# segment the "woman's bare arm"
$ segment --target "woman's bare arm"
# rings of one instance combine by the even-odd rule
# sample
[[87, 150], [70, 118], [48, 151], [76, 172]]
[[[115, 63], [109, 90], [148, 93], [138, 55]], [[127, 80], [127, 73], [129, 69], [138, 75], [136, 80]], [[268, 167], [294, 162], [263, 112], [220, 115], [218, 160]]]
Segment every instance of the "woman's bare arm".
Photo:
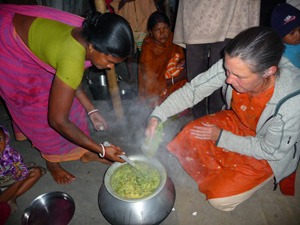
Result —
[[90, 100], [86, 94], [86, 93], [83, 89], [81, 84], [77, 89], [76, 92], [76, 97], [87, 112], [89, 112], [94, 109], [95, 109], [95, 107], [91, 100]]
[[85, 109], [87, 113], [91, 112], [93, 113], [88, 115], [93, 125], [95, 130], [99, 131], [100, 130], [104, 130], [108, 128], [108, 126], [105, 120], [102, 116], [99, 111], [94, 111], [97, 110], [98, 110], [94, 105], [90, 99], [88, 97], [82, 87], [82, 85], [81, 85], [77, 88], [76, 92], [76, 96], [79, 101]]
[[[69, 113], [74, 99], [76, 95], [76, 91], [70, 87], [57, 77], [55, 77], [52, 86], [49, 101], [49, 106], [48, 117], [50, 126], [70, 141], [74, 143], [79, 146], [98, 153], [102, 153], [102, 148], [95, 142], [89, 137], [84, 134], [76, 125], [69, 120]], [[106, 158], [115, 161], [123, 161], [117, 156], [123, 153], [121, 150], [109, 148], [111, 150], [106, 152]]]

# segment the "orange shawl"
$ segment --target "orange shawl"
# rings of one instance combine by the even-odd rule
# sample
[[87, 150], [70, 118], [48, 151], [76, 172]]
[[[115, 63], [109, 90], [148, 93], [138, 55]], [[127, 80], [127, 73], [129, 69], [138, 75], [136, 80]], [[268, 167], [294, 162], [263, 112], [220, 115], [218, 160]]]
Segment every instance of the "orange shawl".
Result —
[[[177, 85], [180, 83], [174, 85], [170, 87], [167, 87], [165, 77], [165, 73], [167, 65], [173, 54], [178, 53], [180, 54], [180, 59], [185, 58], [183, 50], [180, 46], [173, 44], [173, 33], [171, 33], [167, 41], [164, 45], [159, 44], [152, 39], [149, 35], [145, 38], [143, 42], [142, 49], [139, 61], [139, 70], [138, 74], [139, 82], [139, 95], [141, 99], [147, 99], [156, 98], [162, 100], [163, 93], [167, 90], [170, 95], [170, 89], [178, 89]], [[173, 87], [176, 86], [176, 88]]]
[[251, 97], [247, 94], [239, 94], [233, 90], [232, 110], [226, 110], [200, 118], [187, 124], [183, 130], [167, 145], [167, 149], [177, 157], [181, 164], [187, 172], [197, 183], [200, 191], [205, 194], [208, 199], [233, 196], [250, 190], [265, 181], [273, 175], [272, 169], [266, 160], [261, 160], [217, 147], [214, 141], [196, 139], [189, 131], [195, 126], [200, 126], [204, 123], [209, 123], [214, 124], [222, 129], [230, 131], [236, 135], [245, 136], [254, 136], [256, 127], [258, 120], [268, 101], [272, 96], [274, 88], [271, 88], [255, 97]]

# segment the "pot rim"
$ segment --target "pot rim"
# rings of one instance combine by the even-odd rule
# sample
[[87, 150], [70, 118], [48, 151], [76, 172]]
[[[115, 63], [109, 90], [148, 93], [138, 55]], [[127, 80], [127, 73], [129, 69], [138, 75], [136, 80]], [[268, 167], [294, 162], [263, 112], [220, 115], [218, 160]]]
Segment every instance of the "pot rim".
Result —
[[166, 170], [165, 169], [159, 161], [153, 158], [150, 159], [143, 155], [133, 155], [127, 157], [132, 160], [134, 162], [141, 162], [146, 163], [151, 166], [154, 166], [158, 171], [160, 175], [160, 183], [156, 190], [151, 194], [142, 198], [135, 199], [129, 198], [123, 198], [116, 193], [112, 188], [110, 184], [111, 177], [115, 170], [124, 165], [128, 163], [127, 162], [123, 163], [116, 162], [111, 165], [107, 170], [104, 177], [104, 184], [107, 191], [114, 197], [122, 201], [131, 202], [136, 202], [145, 201], [157, 195], [163, 188], [166, 182], [167, 178]]

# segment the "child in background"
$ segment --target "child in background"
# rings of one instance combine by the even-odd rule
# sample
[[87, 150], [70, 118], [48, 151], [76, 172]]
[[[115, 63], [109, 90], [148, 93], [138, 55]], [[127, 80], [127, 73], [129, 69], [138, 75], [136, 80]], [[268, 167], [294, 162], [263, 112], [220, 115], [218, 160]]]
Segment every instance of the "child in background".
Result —
[[291, 5], [284, 3], [275, 7], [272, 13], [271, 20], [271, 24], [273, 29], [279, 34], [283, 41], [285, 45], [285, 49], [284, 56], [288, 58], [296, 67], [300, 68], [300, 10], [299, 10]]
[[[30, 163], [26, 164], [24, 163], [21, 155], [9, 145], [10, 136], [6, 128], [0, 125], [0, 187], [5, 189], [4, 191], [0, 191], [0, 199], [1, 207], [6, 205], [10, 205], [10, 211], [13, 212], [17, 209], [17, 204], [16, 199], [30, 189], [39, 179], [45, 172], [45, 169], [38, 166], [34, 163]], [[6, 184], [12, 180], [14, 182], [11, 184]]]

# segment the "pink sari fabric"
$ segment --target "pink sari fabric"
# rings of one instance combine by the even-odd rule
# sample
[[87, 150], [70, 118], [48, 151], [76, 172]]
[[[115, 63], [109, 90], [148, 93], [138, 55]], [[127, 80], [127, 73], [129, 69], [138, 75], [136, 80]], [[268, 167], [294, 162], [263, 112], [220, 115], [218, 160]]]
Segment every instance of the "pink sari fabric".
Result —
[[[0, 95], [6, 103], [14, 124], [15, 128], [23, 133], [41, 153], [43, 157], [50, 161], [65, 161], [77, 159], [87, 150], [81, 148], [71, 143], [50, 127], [47, 120], [48, 106], [48, 100], [52, 82], [55, 74], [55, 69], [40, 60], [29, 50], [16, 33], [12, 21], [13, 17], [15, 13], [38, 17], [42, 17], [52, 19], [74, 26], [81, 26], [83, 18], [78, 16], [51, 8], [40, 6], [0, 4], [0, 28], [1, 32], [0, 37]], [[75, 124], [87, 135], [89, 135], [88, 124], [86, 113], [84, 109], [77, 99], [75, 98], [68, 118]], [[86, 68], [91, 65], [89, 61], [85, 63]], [[77, 150], [82, 152], [76, 155]]]

